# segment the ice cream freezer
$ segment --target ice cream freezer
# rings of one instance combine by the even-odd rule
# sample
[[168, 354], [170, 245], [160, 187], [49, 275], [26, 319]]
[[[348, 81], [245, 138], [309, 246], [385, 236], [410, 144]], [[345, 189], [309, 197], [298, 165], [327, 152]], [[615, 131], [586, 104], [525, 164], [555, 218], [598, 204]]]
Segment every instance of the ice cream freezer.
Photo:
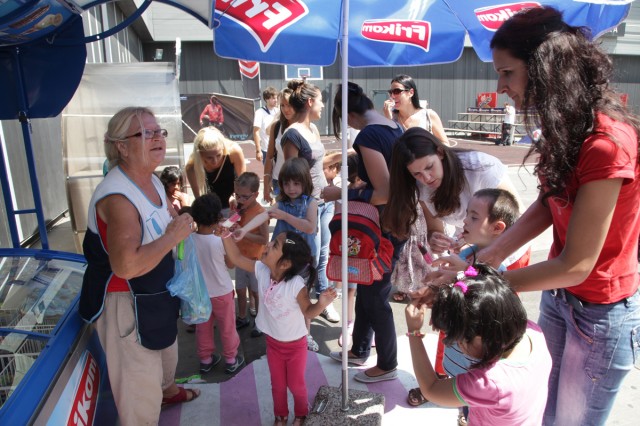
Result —
[[53, 425], [112, 425], [116, 423], [117, 414], [109, 385], [105, 359], [96, 332], [80, 318], [78, 311], [78, 298], [86, 265], [84, 257], [76, 254], [46, 250], [0, 249], [0, 425], [48, 424]]

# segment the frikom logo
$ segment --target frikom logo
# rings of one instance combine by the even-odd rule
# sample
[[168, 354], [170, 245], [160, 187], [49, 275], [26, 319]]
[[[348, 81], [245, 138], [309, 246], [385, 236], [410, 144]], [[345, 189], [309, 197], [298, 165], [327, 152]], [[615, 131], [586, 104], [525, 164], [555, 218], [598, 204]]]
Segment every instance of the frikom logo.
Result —
[[417, 46], [428, 52], [430, 44], [431, 28], [431, 22], [411, 20], [367, 20], [363, 22], [361, 29], [361, 35], [365, 38], [372, 40], [391, 43], [400, 43]]
[[78, 387], [76, 390], [71, 412], [68, 419], [67, 426], [88, 426], [93, 425], [96, 410], [98, 394], [100, 385], [100, 372], [97, 363], [90, 352], [86, 351], [87, 356]]
[[219, 0], [214, 3], [216, 11], [234, 21], [245, 28], [254, 38], [258, 43], [262, 52], [266, 52], [276, 39], [279, 33], [309, 13], [307, 5], [302, 0]]
[[541, 4], [537, 2], [523, 2], [521, 3], [515, 3], [492, 6], [475, 9], [474, 12], [479, 22], [488, 30], [495, 31], [508, 19], [516, 13], [524, 9], [539, 7], [541, 7]]

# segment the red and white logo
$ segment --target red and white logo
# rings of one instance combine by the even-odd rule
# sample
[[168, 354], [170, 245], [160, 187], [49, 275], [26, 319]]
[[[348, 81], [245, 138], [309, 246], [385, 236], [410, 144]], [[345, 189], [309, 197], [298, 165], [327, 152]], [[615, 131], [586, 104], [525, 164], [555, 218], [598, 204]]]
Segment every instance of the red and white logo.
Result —
[[259, 75], [260, 71], [260, 66], [259, 62], [253, 61], [249, 61], [239, 60], [239, 65], [240, 73], [245, 77], [252, 79]]
[[537, 7], [541, 7], [541, 4], [537, 2], [524, 2], [520, 3], [515, 3], [492, 6], [475, 9], [474, 12], [478, 20], [486, 29], [494, 32], [508, 19], [516, 13], [524, 9], [528, 9]]
[[377, 41], [392, 43], [400, 43], [417, 46], [428, 52], [429, 51], [431, 32], [431, 26], [430, 22], [413, 20], [367, 20], [363, 22], [361, 29], [361, 34], [364, 38]]
[[279, 33], [309, 13], [307, 5], [302, 0], [219, 0], [214, 3], [216, 11], [234, 21], [245, 28], [257, 41], [262, 52], [266, 52], [276, 39]]
[[86, 426], [93, 425], [96, 409], [100, 383], [100, 372], [97, 363], [90, 352], [86, 351], [87, 356], [78, 387], [75, 392], [71, 411], [67, 422], [67, 426]]

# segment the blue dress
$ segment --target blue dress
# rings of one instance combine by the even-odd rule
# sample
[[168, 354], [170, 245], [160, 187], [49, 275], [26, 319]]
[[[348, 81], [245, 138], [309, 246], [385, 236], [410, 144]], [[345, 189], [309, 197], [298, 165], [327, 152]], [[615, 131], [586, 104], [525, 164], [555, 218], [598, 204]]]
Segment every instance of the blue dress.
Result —
[[[307, 211], [313, 198], [306, 195], [301, 195], [300, 197], [294, 200], [284, 201], [278, 201], [278, 208], [298, 218], [304, 219], [307, 215]], [[272, 236], [272, 240], [276, 238], [276, 236], [285, 231], [292, 231], [297, 233], [304, 237], [310, 247], [312, 256], [315, 257], [316, 251], [315, 238], [315, 234], [311, 234], [305, 233], [295, 228], [284, 220], [277, 220]]]

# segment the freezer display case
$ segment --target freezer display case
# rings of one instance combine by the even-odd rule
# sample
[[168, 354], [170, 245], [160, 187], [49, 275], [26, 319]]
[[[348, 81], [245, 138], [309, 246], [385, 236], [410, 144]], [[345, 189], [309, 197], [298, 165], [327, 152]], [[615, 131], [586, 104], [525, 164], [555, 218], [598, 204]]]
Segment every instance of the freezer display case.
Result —
[[115, 424], [117, 416], [108, 381], [105, 359], [96, 332], [79, 317], [77, 304], [86, 265], [83, 257], [75, 254], [45, 250], [0, 249], [0, 424], [15, 425], [35, 424], [70, 425]]

